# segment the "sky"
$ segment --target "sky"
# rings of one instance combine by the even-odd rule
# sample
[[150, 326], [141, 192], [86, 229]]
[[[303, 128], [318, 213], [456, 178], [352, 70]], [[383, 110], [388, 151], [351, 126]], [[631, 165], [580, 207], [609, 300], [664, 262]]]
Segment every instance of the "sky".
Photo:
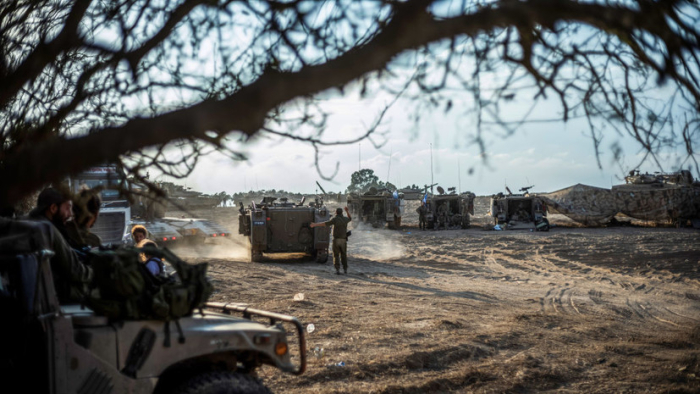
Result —
[[[605, 133], [598, 159], [585, 119], [577, 118], [567, 121], [529, 123], [519, 126], [513, 135], [505, 137], [503, 130], [493, 126], [485, 128], [486, 156], [471, 141], [476, 129], [473, 99], [467, 93], [446, 91], [454, 96], [454, 107], [448, 112], [440, 108], [422, 112], [418, 123], [410, 119], [417, 109], [415, 103], [405, 99], [397, 100], [384, 117], [379, 130], [383, 135], [374, 135], [373, 140], [382, 144], [378, 149], [371, 141], [322, 147], [317, 168], [313, 147], [306, 143], [263, 134], [244, 143], [236, 142], [238, 136], [232, 135], [229, 147], [248, 156], [248, 161], [235, 161], [215, 152], [201, 159], [194, 171], [187, 179], [179, 180], [161, 177], [156, 179], [175, 182], [205, 193], [225, 192], [229, 194], [251, 190], [272, 189], [313, 194], [319, 192], [316, 181], [327, 191], [344, 191], [350, 183], [352, 173], [362, 168], [372, 169], [379, 178], [401, 187], [436, 183], [444, 188], [455, 187], [461, 192], [470, 191], [479, 195], [489, 195], [504, 191], [506, 186], [515, 191], [525, 186], [533, 186], [532, 191], [554, 191], [579, 183], [606, 188], [624, 182], [624, 175], [639, 164], [643, 153], [635, 142], [611, 132]], [[330, 114], [323, 137], [324, 141], [349, 141], [361, 136], [392, 98], [378, 90], [361, 99], [357, 87], [350, 84], [343, 95], [326, 92], [316, 96], [317, 104]], [[508, 87], [518, 94], [513, 99], [502, 103], [499, 115], [514, 118], [526, 113], [533, 103], [533, 92], [515, 90], [514, 86]], [[541, 100], [528, 119], [561, 119], [561, 104], [555, 100]], [[488, 91], [500, 86], [509, 74], [503, 71], [479, 74], [484, 97], [488, 97]], [[395, 63], [404, 65], [392, 69], [394, 74], [412, 74], [417, 61], [411, 54], [398, 57]], [[660, 157], [663, 171], [677, 170], [676, 163], [683, 152], [665, 152]], [[615, 141], [625, 150], [621, 165], [614, 160], [611, 146]], [[661, 170], [649, 159], [639, 169], [651, 172]], [[471, 75], [472, 65], [466, 61], [461, 66], [465, 75]], [[585, 38], [589, 31], [583, 28], [578, 34]], [[211, 55], [212, 47], [207, 47], [204, 59]], [[293, 130], [297, 134], [304, 134], [304, 130]]]
[[[533, 191], [546, 192], [558, 190], [579, 183], [606, 188], [624, 182], [623, 176], [638, 163], [642, 154], [637, 143], [610, 133], [606, 134], [602, 143], [599, 168], [592, 140], [587, 134], [588, 126], [584, 119], [573, 119], [566, 123], [556, 122], [529, 123], [519, 127], [513, 135], [505, 137], [503, 131], [492, 129], [486, 136], [486, 162], [482, 157], [477, 146], [469, 143], [474, 127], [473, 119], [463, 111], [434, 111], [415, 124], [406, 114], [414, 110], [412, 103], [399, 101], [389, 110], [379, 128], [384, 135], [373, 139], [384, 143], [379, 149], [366, 140], [359, 143], [321, 147], [318, 170], [314, 164], [314, 149], [308, 144], [278, 137], [262, 136], [247, 143], [230, 143], [248, 156], [248, 161], [234, 161], [218, 153], [213, 153], [201, 160], [193, 173], [185, 180], [161, 179], [183, 184], [203, 193], [217, 193], [223, 191], [229, 194], [251, 190], [272, 189], [312, 194], [318, 192], [317, 180], [327, 192], [344, 191], [350, 183], [351, 174], [361, 168], [371, 168], [379, 178], [401, 187], [436, 183], [444, 188], [455, 187], [461, 192], [470, 191], [479, 195], [491, 195], [505, 190], [506, 185], [514, 192], [521, 187], [534, 185]], [[387, 97], [362, 100], [351, 94], [346, 97], [331, 97], [321, 103], [331, 115], [323, 138], [328, 141], [349, 140], [363, 133], [378, 115]], [[609, 146], [617, 140], [625, 151], [622, 167], [613, 159]], [[662, 157], [663, 170], [673, 170], [677, 156], [672, 152]], [[557, 112], [556, 105], [545, 103], [539, 111], [543, 114]], [[511, 104], [516, 107], [526, 105], [531, 98], [524, 95]], [[640, 169], [652, 172], [660, 169], [648, 160]], [[329, 180], [323, 178], [334, 174], [337, 165], [337, 173]], [[532, 119], [541, 119], [536, 112]]]

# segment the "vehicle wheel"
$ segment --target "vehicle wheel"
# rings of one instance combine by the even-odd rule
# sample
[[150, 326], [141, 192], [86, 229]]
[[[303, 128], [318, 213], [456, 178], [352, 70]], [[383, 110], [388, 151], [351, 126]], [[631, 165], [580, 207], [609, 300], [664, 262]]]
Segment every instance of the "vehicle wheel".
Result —
[[543, 219], [539, 222], [545, 224], [543, 225], [538, 225], [537, 228], [538, 231], [549, 231], [550, 227], [549, 222], [547, 218], [541, 218]]
[[327, 251], [319, 250], [320, 251], [316, 251], [316, 253], [315, 258], [317, 263], [321, 264], [325, 264], [328, 260], [328, 253]]
[[261, 262], [262, 260], [262, 252], [251, 250], [251, 262]]
[[174, 394], [272, 394], [270, 390], [259, 381], [251, 376], [239, 373], [223, 371], [216, 371], [214, 372], [209, 372], [198, 375], [187, 381], [181, 386], [172, 393]]

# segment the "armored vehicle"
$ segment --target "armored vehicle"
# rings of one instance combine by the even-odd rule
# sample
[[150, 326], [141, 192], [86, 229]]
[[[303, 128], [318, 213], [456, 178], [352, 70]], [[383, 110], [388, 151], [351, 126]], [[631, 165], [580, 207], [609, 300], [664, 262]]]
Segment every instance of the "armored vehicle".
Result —
[[661, 223], [671, 223], [680, 225], [691, 219], [695, 224], [700, 218], [700, 182], [694, 181], [690, 171], [684, 170], [679, 172], [667, 173], [641, 174], [637, 171], [632, 171], [625, 178], [625, 184], [613, 186], [611, 189], [617, 210], [621, 213], [633, 218]]
[[[19, 392], [60, 394], [81, 393], [269, 393], [268, 389], [254, 377], [256, 369], [264, 364], [295, 374], [302, 374], [306, 366], [304, 330], [298, 320], [289, 316], [256, 310], [233, 304], [207, 303], [207, 308], [170, 322], [158, 320], [117, 320], [98, 315], [83, 305], [59, 304], [50, 263], [52, 238], [56, 234], [49, 223], [17, 221], [0, 218], [0, 306], [3, 316], [0, 320], [0, 377], [4, 386]], [[289, 342], [283, 325], [293, 326], [293, 334], [299, 343]], [[291, 349], [299, 349], [298, 362], [292, 362]], [[266, 320], [265, 324], [251, 320], [255, 317]]]
[[475, 194], [468, 192], [457, 194], [454, 187], [448, 188], [447, 194], [442, 187], [438, 186], [437, 189], [439, 194], [430, 196], [425, 199], [426, 205], [428, 209], [426, 216], [427, 225], [429, 229], [449, 228], [458, 227], [465, 229], [470, 226], [470, 214], [473, 215], [474, 211], [474, 202]]
[[359, 223], [367, 223], [376, 228], [384, 227], [385, 223], [392, 229], [398, 229], [401, 225], [401, 218], [404, 212], [405, 206], [405, 202], [403, 198], [403, 194], [397, 191], [391, 192], [387, 189], [379, 190], [373, 186], [366, 193], [350, 193], [347, 198], [347, 203], [351, 213], [355, 217]]
[[328, 252], [330, 237], [330, 228], [323, 226], [311, 229], [309, 224], [313, 222], [326, 222], [331, 216], [328, 210], [323, 204], [323, 200], [319, 198], [305, 206], [303, 197], [300, 203], [289, 202], [287, 198], [281, 198], [278, 203], [276, 197], [264, 197], [260, 203], [253, 202], [246, 208], [239, 201], [239, 233], [249, 237], [251, 248], [251, 261], [258, 262], [262, 260], [263, 253], [297, 253], [301, 252], [313, 255], [318, 263], [325, 263], [328, 259]]
[[494, 221], [494, 225], [498, 225], [501, 229], [531, 229], [539, 231], [548, 231], [550, 226], [547, 217], [547, 208], [543, 199], [535, 195], [531, 195], [528, 190], [535, 186], [531, 186], [520, 188], [521, 194], [513, 194], [507, 186], [507, 196], [502, 193], [492, 196], [490, 203], [490, 214]]
[[700, 183], [694, 181], [690, 171], [667, 173], [641, 174], [637, 171], [632, 171], [625, 178], [625, 184], [616, 185], [609, 189], [578, 184], [555, 192], [540, 195], [551, 209], [585, 225], [605, 225], [620, 213], [632, 218], [663, 224], [675, 224], [679, 226], [686, 224], [690, 219], [694, 227], [700, 227]]

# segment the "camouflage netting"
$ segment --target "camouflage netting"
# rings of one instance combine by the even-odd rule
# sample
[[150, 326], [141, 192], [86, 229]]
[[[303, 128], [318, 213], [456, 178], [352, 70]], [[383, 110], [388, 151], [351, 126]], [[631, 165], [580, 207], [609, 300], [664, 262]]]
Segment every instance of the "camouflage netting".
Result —
[[550, 193], [540, 194], [547, 204], [550, 210], [565, 215], [573, 220], [586, 225], [602, 225], [610, 221], [616, 214], [621, 213], [636, 219], [660, 222], [670, 222], [682, 219], [690, 219], [700, 217], [700, 186], [662, 183], [652, 184], [627, 184], [614, 186], [612, 190], [579, 184]]
[[610, 221], [619, 211], [614, 197], [611, 190], [580, 184], [576, 185], [550, 193], [538, 194], [547, 204], [549, 210], [565, 215], [573, 220], [586, 225], [601, 225]]

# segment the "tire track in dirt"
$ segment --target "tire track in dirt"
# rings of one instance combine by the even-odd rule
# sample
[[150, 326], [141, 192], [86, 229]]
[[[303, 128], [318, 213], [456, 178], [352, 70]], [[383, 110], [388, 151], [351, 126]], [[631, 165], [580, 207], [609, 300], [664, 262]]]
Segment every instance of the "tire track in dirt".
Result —
[[548, 290], [544, 297], [540, 298], [540, 303], [542, 312], [545, 313], [553, 312], [555, 314], [581, 314], [579, 307], [575, 304], [573, 296], [575, 291], [569, 287], [553, 287]]

